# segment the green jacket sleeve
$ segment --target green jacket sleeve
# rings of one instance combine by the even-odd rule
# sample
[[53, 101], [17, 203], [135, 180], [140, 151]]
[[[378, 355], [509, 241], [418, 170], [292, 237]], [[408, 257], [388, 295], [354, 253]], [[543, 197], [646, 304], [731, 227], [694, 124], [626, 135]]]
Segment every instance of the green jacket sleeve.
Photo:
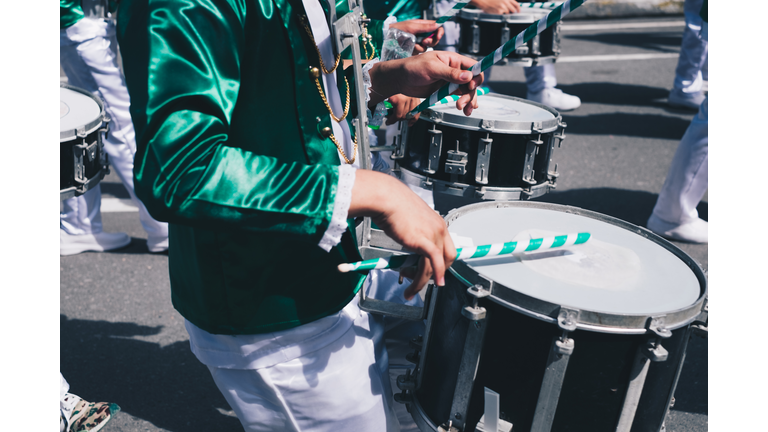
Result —
[[[290, 162], [261, 152], [262, 148], [280, 147], [260, 140], [259, 133], [232, 137], [233, 120], [242, 101], [238, 100], [242, 79], [241, 64], [243, 53], [251, 44], [270, 43], [245, 36], [245, 6], [241, 3], [216, 0], [180, 6], [172, 1], [123, 0], [118, 18], [118, 36], [124, 58], [126, 80], [131, 97], [131, 111], [136, 131], [137, 150], [134, 169], [136, 193], [155, 219], [174, 223], [212, 228], [228, 226], [257, 231], [277, 231], [301, 236], [309, 241], [318, 242], [331, 220], [338, 179], [338, 167], [325, 164], [308, 164], [303, 153]], [[275, 128], [295, 127], [295, 116], [282, 124], [274, 124]], [[248, 101], [259, 104], [269, 110], [270, 101]]]

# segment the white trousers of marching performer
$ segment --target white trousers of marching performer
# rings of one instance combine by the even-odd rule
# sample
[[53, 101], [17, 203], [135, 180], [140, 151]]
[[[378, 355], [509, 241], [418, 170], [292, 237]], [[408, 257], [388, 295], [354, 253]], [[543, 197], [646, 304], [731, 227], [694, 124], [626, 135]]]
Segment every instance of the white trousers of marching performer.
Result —
[[653, 211], [653, 215], [665, 222], [671, 224], [682, 225], [699, 219], [696, 207], [706, 192], [708, 185], [708, 96], [701, 105], [698, 113], [694, 118], [682, 138], [674, 156], [667, 176]]
[[686, 25], [684, 30], [680, 53], [675, 74], [674, 89], [687, 94], [697, 93], [702, 90], [707, 71], [708, 55], [708, 42], [701, 36], [702, 20], [700, 13], [704, 0], [686, 0], [684, 4], [685, 21]]
[[[148, 235], [148, 244], [160, 242], [166, 239], [168, 235], [167, 224], [154, 220], [134, 193], [133, 173], [134, 159], [136, 151], [135, 134], [129, 111], [130, 101], [123, 77], [117, 65], [117, 43], [115, 37], [115, 25], [111, 20], [84, 18], [70, 27], [60, 31], [60, 63], [67, 76], [69, 84], [83, 89], [98, 95], [104, 103], [106, 113], [110, 118], [109, 131], [103, 142], [105, 151], [109, 157], [110, 169], [115, 171], [129, 193], [132, 200], [138, 207], [141, 224]], [[64, 201], [60, 221], [61, 229], [72, 235], [96, 234], [102, 231], [100, 211], [101, 194], [98, 186], [79, 196]]]
[[247, 432], [285, 431], [340, 432], [395, 432], [401, 430], [395, 411], [388, 370], [388, 358], [383, 339], [384, 329], [381, 318], [360, 310], [356, 296], [343, 310], [338, 313], [289, 330], [265, 334], [232, 336], [211, 334], [185, 321], [192, 351], [202, 363], [207, 365], [216, 384], [236, 414]]

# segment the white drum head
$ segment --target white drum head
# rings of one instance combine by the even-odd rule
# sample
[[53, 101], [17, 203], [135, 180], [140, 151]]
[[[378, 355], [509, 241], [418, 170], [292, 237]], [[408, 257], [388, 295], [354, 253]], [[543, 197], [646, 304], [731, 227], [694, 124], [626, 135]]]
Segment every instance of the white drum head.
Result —
[[101, 108], [94, 98], [79, 92], [66, 88], [60, 88], [60, 132], [63, 132], [81, 128], [86, 125], [94, 122], [101, 117]]
[[[520, 100], [500, 98], [491, 93], [486, 95], [478, 96], [479, 107], [473, 111], [469, 117], [495, 121], [529, 121], [539, 122], [556, 119], [556, 117], [553, 113], [530, 103], [526, 103]], [[463, 112], [457, 110], [454, 102], [429, 108], [432, 110], [449, 114], [464, 116]]]
[[475, 245], [506, 242], [516, 240], [582, 232], [588, 232], [593, 235], [587, 243], [560, 250], [556, 249], [513, 256], [467, 260], [471, 268], [494, 281], [519, 292], [544, 301], [590, 311], [618, 314], [659, 314], [678, 310], [694, 304], [702, 293], [698, 278], [685, 263], [665, 248], [631, 231], [609, 223], [583, 216], [539, 208], [484, 208], [470, 212], [449, 223], [449, 231], [460, 236], [471, 237]]
[[433, 106], [424, 111], [420, 118], [427, 121], [451, 126], [463, 129], [478, 130], [497, 133], [526, 134], [532, 133], [532, 128], [536, 128], [542, 132], [547, 133], [557, 129], [559, 122], [560, 114], [550, 107], [515, 97], [491, 93], [477, 97], [479, 106], [468, 117], [461, 111], [456, 109], [455, 102]]

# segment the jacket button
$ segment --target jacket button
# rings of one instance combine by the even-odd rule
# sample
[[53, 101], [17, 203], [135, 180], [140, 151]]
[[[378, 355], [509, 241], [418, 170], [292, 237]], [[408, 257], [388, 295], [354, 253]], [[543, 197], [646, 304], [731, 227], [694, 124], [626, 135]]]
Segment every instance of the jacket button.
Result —
[[326, 138], [330, 137], [332, 134], [332, 129], [329, 127], [324, 127], [320, 132], [323, 137]]
[[310, 67], [309, 70], [309, 74], [312, 79], [318, 79], [320, 76], [320, 72], [318, 68], [314, 67]]

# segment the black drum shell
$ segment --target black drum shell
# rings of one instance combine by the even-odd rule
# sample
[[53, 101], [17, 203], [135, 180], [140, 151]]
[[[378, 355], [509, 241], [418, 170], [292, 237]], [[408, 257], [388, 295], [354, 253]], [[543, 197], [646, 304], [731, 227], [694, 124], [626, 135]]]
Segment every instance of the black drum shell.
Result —
[[[499, 393], [501, 418], [512, 423], [516, 431], [530, 431], [552, 340], [563, 334], [557, 325], [526, 316], [485, 298], [479, 300], [479, 305], [487, 309], [487, 325], [476, 378], [471, 397], [465, 430], [473, 430], [483, 413], [485, 386]], [[649, 339], [648, 335], [614, 334], [577, 330], [568, 335], [575, 343], [563, 384], [552, 428], [552, 432], [615, 431], [630, 379], [630, 371], [638, 349]], [[420, 388], [413, 395], [432, 422], [438, 424], [448, 421], [468, 326], [473, 324], [460, 313], [463, 307], [471, 304], [465, 285], [447, 272], [446, 285], [431, 293], [436, 296], [435, 307], [431, 310], [431, 333], [428, 337]], [[660, 342], [670, 355], [665, 362], [651, 362], [645, 385], [631, 430], [635, 432], [660, 431], [684, 357], [690, 332], [690, 324], [672, 331], [672, 336]]]
[[[407, 150], [403, 158], [399, 163], [401, 167], [416, 173], [435, 179], [454, 183], [452, 175], [445, 172], [445, 166], [449, 150], [457, 150], [456, 141], [459, 140], [459, 150], [467, 153], [468, 162], [466, 166], [466, 174], [456, 176], [456, 182], [479, 187], [485, 186], [526, 188], [532, 186], [523, 180], [526, 163], [527, 144], [531, 140], [540, 140], [533, 165], [535, 185], [541, 184], [552, 180], [549, 172], [552, 144], [556, 132], [527, 134], [509, 134], [463, 129], [453, 126], [434, 123], [421, 119], [409, 127], [407, 133]], [[493, 140], [488, 170], [488, 182], [483, 184], [476, 181], [477, 156], [480, 139], [488, 137]], [[434, 128], [443, 132], [442, 146], [438, 164], [434, 174], [426, 172], [430, 143], [430, 135], [428, 131]]]
[[[460, 36], [458, 46], [458, 52], [478, 57], [484, 57], [492, 53], [502, 45], [502, 31], [505, 24], [500, 22], [476, 20], [463, 17], [459, 15], [455, 19], [460, 28]], [[514, 51], [505, 58], [518, 60], [527, 59], [536, 59], [540, 57], [551, 57], [556, 60], [560, 53], [560, 22], [557, 22], [529, 41], [525, 44], [528, 48], [528, 54], [520, 54]], [[505, 23], [509, 30], [510, 38], [514, 38], [517, 34], [526, 30], [531, 24]], [[472, 23], [478, 24], [480, 35], [479, 51], [475, 54], [472, 49], [473, 34]]]

